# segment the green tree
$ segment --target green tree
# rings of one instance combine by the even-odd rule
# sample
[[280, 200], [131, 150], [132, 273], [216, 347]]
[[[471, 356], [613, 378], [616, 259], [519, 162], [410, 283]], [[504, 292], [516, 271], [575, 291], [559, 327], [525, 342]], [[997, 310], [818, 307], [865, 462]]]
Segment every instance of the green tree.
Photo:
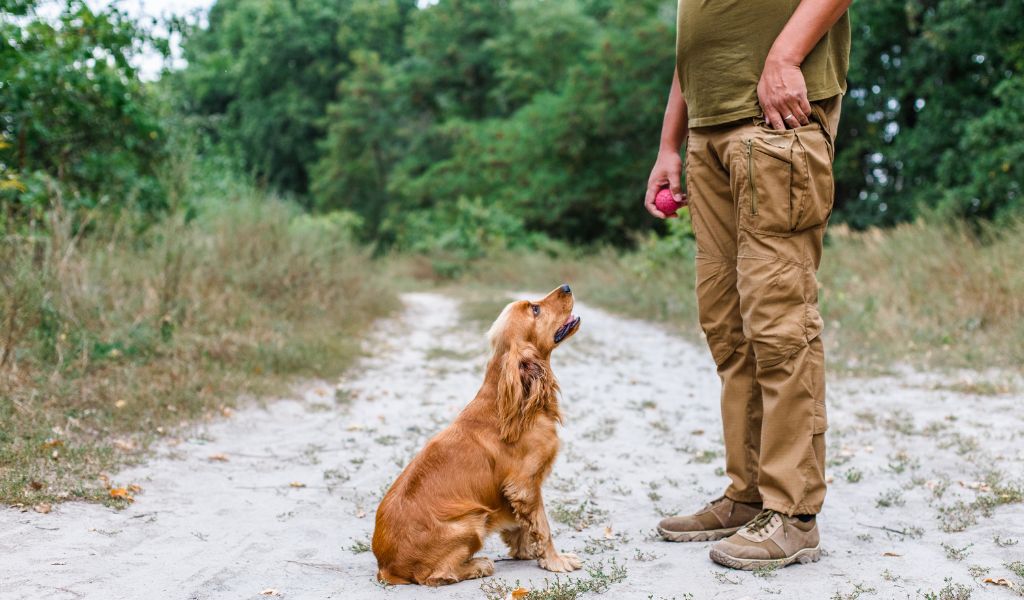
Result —
[[1020, 204], [1012, 180], [1019, 171], [1001, 168], [1005, 158], [1013, 158], [1012, 150], [991, 169], [987, 157], [1008, 146], [997, 138], [979, 146], [978, 133], [991, 130], [1018, 139], [1021, 134], [1013, 100], [1007, 95], [1011, 84], [1000, 86], [1000, 82], [1019, 79], [1024, 71], [1024, 6], [1021, 2], [944, 0], [897, 3], [886, 0], [864, 0], [854, 4], [852, 11], [855, 28], [849, 98], [844, 105], [837, 170], [839, 216], [857, 226], [884, 225], [911, 219], [923, 209], [937, 208], [951, 215], [991, 219]]
[[348, 55], [353, 51], [380, 43], [393, 57], [406, 12], [412, 9], [412, 1], [377, 2], [344, 0], [295, 0], [287, 3], [274, 0], [219, 0], [210, 10], [208, 27], [191, 32], [184, 47], [189, 66], [182, 75], [186, 111], [208, 116], [209, 129], [244, 159], [245, 166], [275, 187], [305, 195], [309, 186], [309, 168], [320, 159], [317, 141], [325, 137], [325, 116], [328, 104], [335, 99], [338, 82], [353, 67]]
[[36, 15], [37, 2], [22, 0], [3, 0], [0, 15], [0, 179], [8, 182], [0, 188], [8, 221], [28, 218], [44, 207], [55, 190], [61, 193], [68, 208], [96, 206], [101, 203], [121, 204], [133, 199], [145, 208], [159, 209], [164, 201], [153, 171], [163, 154], [164, 142], [156, 103], [140, 80], [132, 61], [145, 44], [166, 51], [165, 44], [151, 36], [123, 12], [114, 7], [95, 12], [82, 0], [67, 0], [54, 19]]

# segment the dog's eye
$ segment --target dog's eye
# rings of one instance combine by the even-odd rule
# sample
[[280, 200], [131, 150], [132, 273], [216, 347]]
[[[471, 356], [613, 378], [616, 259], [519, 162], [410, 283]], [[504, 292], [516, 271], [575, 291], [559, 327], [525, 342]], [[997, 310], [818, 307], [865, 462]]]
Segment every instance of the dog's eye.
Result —
[[534, 316], [538, 316], [540, 312], [540, 308], [539, 305], [533, 304], [531, 305], [531, 309], [532, 311]]

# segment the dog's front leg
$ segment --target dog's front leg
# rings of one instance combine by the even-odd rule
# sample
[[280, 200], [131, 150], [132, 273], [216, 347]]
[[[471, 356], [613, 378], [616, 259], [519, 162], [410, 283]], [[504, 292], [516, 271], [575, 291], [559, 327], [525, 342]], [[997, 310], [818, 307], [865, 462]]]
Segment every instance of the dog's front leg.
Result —
[[521, 486], [513, 484], [506, 486], [505, 494], [513, 508], [514, 514], [521, 530], [518, 540], [527, 546], [521, 554], [536, 557], [541, 568], [555, 572], [569, 572], [582, 568], [582, 561], [574, 554], [557, 552], [554, 546], [549, 523], [544, 507], [540, 488], [530, 484]]

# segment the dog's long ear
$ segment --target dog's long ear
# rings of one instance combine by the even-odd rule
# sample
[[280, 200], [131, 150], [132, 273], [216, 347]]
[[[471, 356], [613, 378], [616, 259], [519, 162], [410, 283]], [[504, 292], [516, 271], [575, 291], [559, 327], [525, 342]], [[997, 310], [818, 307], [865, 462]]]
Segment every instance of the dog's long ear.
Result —
[[559, 389], [547, 362], [541, 359], [533, 346], [513, 342], [509, 347], [503, 359], [497, 394], [497, 406], [501, 439], [511, 443], [517, 442], [523, 432], [532, 422], [538, 411], [545, 407], [554, 397]]

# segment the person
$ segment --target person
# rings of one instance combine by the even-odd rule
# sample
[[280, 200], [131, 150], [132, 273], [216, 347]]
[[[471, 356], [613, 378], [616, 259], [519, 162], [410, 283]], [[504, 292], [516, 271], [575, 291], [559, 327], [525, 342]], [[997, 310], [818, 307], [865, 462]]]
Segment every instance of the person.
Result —
[[[655, 218], [667, 217], [655, 206], [656, 193], [667, 185], [678, 203], [688, 205], [696, 244], [696, 288], [700, 323], [720, 377], [726, 470], [730, 483], [722, 496], [695, 513], [663, 519], [657, 528], [667, 541], [716, 541], [709, 552], [713, 561], [729, 567], [744, 569], [817, 561], [821, 554], [816, 519], [825, 498], [825, 371], [816, 275], [834, 195], [832, 165], [841, 98], [845, 92], [850, 45], [849, 0], [679, 0], [676, 69], [665, 113], [659, 153], [649, 179], [644, 205]], [[685, 141], [685, 193], [680, 182], [683, 165], [680, 150]]]

